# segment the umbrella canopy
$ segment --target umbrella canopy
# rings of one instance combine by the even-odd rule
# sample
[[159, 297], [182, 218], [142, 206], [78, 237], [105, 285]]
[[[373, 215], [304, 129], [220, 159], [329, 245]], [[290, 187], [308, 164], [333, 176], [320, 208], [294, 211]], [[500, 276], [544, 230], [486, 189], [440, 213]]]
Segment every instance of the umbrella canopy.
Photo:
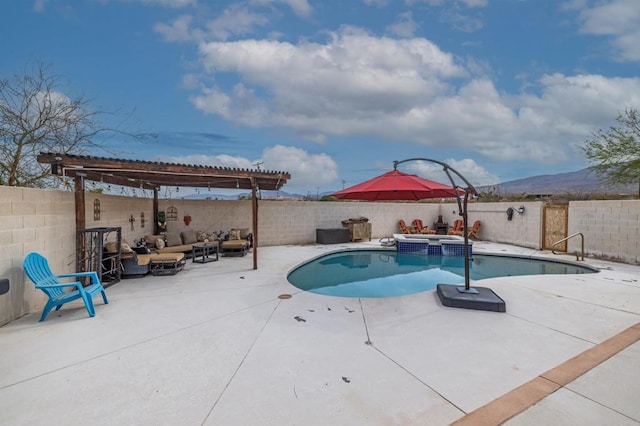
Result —
[[364, 182], [342, 190], [332, 194], [335, 198], [372, 201], [394, 200], [398, 201], [403, 200], [419, 200], [431, 198], [450, 198], [465, 192], [461, 189], [458, 189], [414, 175], [401, 172], [397, 170], [393, 170]]

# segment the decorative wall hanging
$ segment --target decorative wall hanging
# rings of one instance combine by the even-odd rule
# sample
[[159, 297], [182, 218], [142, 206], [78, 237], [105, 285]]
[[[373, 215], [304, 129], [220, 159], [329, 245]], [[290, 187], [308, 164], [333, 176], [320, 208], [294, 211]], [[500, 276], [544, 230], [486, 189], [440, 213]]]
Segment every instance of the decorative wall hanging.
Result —
[[172, 206], [171, 206], [167, 208], [166, 217], [167, 221], [177, 221], [178, 215], [178, 211], [176, 207]]
[[94, 199], [93, 208], [94, 206], [94, 221], [99, 221], [100, 219], [100, 200], [98, 199]]
[[129, 221], [131, 225], [131, 231], [134, 231], [134, 227], [135, 217], [131, 213], [129, 220]]
[[145, 217], [144, 212], [141, 212], [140, 214], [141, 228], [144, 228], [145, 226]]
[[186, 226], [190, 226], [189, 225], [191, 222], [192, 218], [189, 214], [185, 215], [183, 219]]
[[163, 233], [167, 231], [166, 215], [164, 211], [159, 211], [157, 214], [158, 231], [159, 233]]

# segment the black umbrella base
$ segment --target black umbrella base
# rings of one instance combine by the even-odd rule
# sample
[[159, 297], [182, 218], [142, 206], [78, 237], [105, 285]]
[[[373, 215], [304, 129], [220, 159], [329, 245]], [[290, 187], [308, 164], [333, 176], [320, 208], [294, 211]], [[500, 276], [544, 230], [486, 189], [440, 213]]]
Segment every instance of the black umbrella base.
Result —
[[441, 302], [445, 306], [459, 308], [479, 310], [499, 312], [506, 312], [506, 306], [504, 300], [502, 299], [489, 288], [481, 287], [471, 287], [470, 291], [465, 291], [463, 286], [457, 285], [437, 284], [437, 293]]

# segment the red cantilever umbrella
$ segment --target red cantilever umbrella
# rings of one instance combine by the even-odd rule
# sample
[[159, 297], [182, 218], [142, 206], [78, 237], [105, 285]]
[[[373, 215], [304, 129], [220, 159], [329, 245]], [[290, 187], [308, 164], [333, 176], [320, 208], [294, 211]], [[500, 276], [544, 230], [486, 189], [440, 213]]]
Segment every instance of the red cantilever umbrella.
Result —
[[361, 183], [334, 193], [333, 196], [340, 199], [347, 199], [373, 201], [394, 200], [398, 201], [403, 200], [419, 200], [431, 198], [447, 198], [456, 197], [456, 191], [460, 194], [464, 194], [464, 190], [455, 188], [414, 175], [404, 173], [397, 170], [394, 170]]

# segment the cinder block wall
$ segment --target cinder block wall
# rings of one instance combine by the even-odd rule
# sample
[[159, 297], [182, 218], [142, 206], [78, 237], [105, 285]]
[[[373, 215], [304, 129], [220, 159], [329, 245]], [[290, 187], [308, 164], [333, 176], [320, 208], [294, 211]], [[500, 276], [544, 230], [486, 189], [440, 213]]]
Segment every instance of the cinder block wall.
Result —
[[[117, 227], [121, 227], [122, 236], [129, 244], [133, 245], [135, 241], [145, 235], [153, 233], [153, 202], [151, 198], [131, 197], [99, 194], [86, 192], [85, 195], [85, 228]], [[96, 199], [100, 202], [100, 210], [99, 219], [94, 213], [94, 208]], [[144, 215], [144, 227], [142, 227], [142, 212]], [[132, 215], [133, 217], [133, 222], [129, 222]]]
[[[584, 234], [585, 253], [589, 256], [607, 258], [634, 264], [640, 264], [640, 200], [620, 200], [616, 201], [574, 201], [569, 203], [568, 236], [580, 232]], [[568, 252], [580, 251], [580, 237], [568, 240]]]
[[377, 239], [400, 232], [398, 226], [398, 220], [403, 218], [408, 225], [415, 219], [422, 219], [425, 224], [429, 225], [436, 220], [440, 210], [440, 204], [416, 203], [387, 203], [341, 202], [294, 201], [282, 201], [262, 200], [259, 205], [259, 227], [260, 245], [310, 244], [316, 242], [316, 228], [342, 228], [342, 221], [351, 218], [366, 217], [372, 225], [372, 239]]
[[[473, 203], [468, 205], [469, 225], [470, 227], [476, 219], [481, 221], [480, 238], [490, 241], [538, 249], [542, 248], [542, 215], [544, 203], [540, 202], [514, 203], [501, 203]], [[514, 211], [511, 222], [508, 220], [507, 211], [510, 207], [515, 210], [522, 206], [526, 209], [522, 215]]]
[[71, 192], [10, 187], [0, 187], [0, 278], [7, 278], [10, 282], [10, 292], [0, 296], [0, 326], [27, 313], [43, 306], [47, 299], [42, 292], [36, 291], [34, 287], [26, 278], [22, 267], [25, 256], [32, 251], [36, 251], [46, 256], [52, 269], [61, 273], [75, 271], [75, 211], [74, 196]]

